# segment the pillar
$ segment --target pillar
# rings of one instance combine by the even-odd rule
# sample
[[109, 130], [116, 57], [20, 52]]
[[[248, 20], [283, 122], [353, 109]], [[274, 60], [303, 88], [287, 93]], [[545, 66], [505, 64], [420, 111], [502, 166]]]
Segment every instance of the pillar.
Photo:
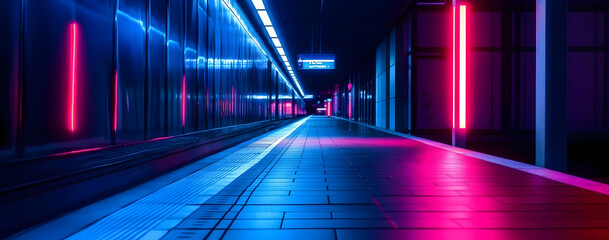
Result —
[[567, 163], [566, 101], [567, 69], [567, 22], [568, 0], [536, 0], [536, 109], [535, 152], [536, 166], [562, 171], [566, 171]]

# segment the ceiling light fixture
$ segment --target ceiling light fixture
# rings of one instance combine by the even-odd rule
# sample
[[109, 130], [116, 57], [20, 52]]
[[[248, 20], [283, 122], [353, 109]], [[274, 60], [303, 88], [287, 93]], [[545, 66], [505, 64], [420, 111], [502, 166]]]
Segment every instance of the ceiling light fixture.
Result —
[[272, 24], [270, 18], [268, 14], [265, 10], [257, 10], [258, 14], [260, 17], [262, 21], [265, 26], [272, 26]]
[[266, 29], [270, 36], [270, 37], [274, 38], [278, 37], [277, 36], [276, 32], [273, 26], [267, 26]]
[[266, 10], [263, 0], [251, 0], [264, 26], [276, 49], [289, 72], [301, 95], [301, 97], [305, 95], [299, 83], [297, 78], [292, 69], [289, 62], [284, 49], [279, 39], [276, 31], [273, 26], [268, 13]]
[[265, 8], [264, 4], [262, 0], [252, 0], [252, 2], [254, 5], [254, 6], [257, 10], [261, 10], [265, 9]]

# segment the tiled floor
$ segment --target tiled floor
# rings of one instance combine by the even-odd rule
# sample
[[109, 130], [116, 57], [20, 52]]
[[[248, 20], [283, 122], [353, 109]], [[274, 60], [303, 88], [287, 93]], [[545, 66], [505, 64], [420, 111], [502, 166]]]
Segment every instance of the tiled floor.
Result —
[[[149, 234], [148, 238], [179, 239], [301, 239], [312, 240], [335, 239], [575, 239], [609, 239], [609, 197], [604, 195], [431, 146], [409, 139], [395, 136], [345, 121], [324, 117], [312, 117], [278, 144], [262, 159], [213, 196], [206, 200], [186, 202], [192, 209], [187, 217], [181, 217], [157, 235]], [[195, 180], [192, 187], [197, 188]]]

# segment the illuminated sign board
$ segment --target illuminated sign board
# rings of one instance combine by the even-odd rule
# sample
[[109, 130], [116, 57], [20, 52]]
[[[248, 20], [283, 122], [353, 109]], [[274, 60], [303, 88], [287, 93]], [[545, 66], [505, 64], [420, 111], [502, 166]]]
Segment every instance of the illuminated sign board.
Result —
[[298, 69], [307, 70], [328, 70], [335, 69], [335, 54], [298, 54]]

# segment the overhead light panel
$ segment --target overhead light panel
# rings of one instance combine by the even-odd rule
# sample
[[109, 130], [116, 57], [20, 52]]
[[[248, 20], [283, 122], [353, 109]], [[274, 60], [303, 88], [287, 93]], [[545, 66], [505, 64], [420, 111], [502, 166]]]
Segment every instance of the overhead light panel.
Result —
[[270, 37], [274, 38], [278, 37], [277, 36], [276, 32], [273, 26], [267, 26], [266, 29]]
[[265, 7], [263, 1], [264, 0], [252, 0], [252, 2], [254, 5], [254, 6], [257, 10], [261, 10], [265, 9]]
[[258, 10], [258, 13], [262, 21], [265, 26], [272, 26], [272, 24], [270, 18], [268, 14], [265, 10]]
[[[264, 25], [267, 32], [283, 61], [289, 72], [294, 82], [300, 93], [300, 95], [304, 96], [304, 93], [292, 68], [286, 55], [285, 50], [282, 45], [279, 39], [276, 31], [273, 26], [270, 18], [268, 13], [265, 9], [264, 0], [251, 0], [261, 20]], [[281, 77], [287, 82], [282, 71]], [[291, 84], [288, 85], [293, 89]]]
[[282, 46], [278, 38], [272, 38], [273, 44], [274, 42], [275, 47], [282, 47]]

